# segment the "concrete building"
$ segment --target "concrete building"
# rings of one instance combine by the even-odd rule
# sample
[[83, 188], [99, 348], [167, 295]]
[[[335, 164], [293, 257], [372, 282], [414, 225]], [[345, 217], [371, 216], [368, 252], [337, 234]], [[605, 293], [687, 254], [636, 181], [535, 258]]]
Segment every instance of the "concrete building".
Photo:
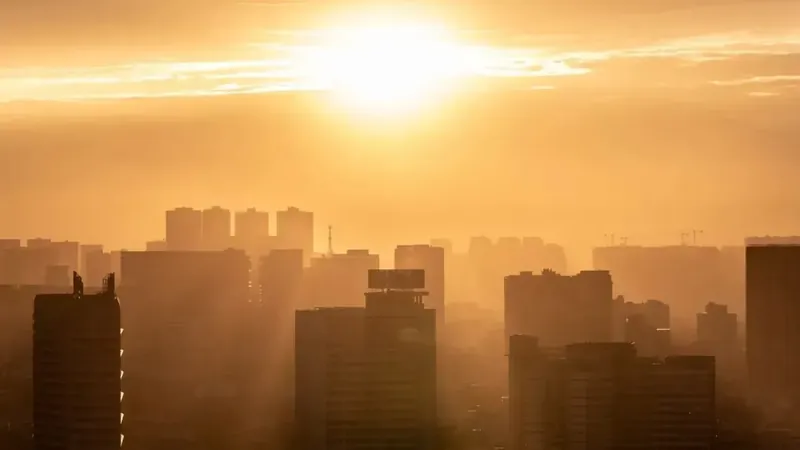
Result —
[[437, 428], [435, 312], [425, 308], [420, 291], [387, 289], [366, 293], [366, 307], [324, 308], [297, 312], [296, 337], [296, 421], [299, 439], [298, 448], [312, 450], [355, 448], [364, 449], [432, 450], [436, 448]]
[[286, 211], [277, 211], [277, 232], [280, 248], [291, 249], [303, 249], [304, 261], [307, 266], [314, 252], [314, 216], [313, 212], [302, 211], [295, 207], [289, 207]]
[[96, 295], [84, 294], [82, 280], [75, 274], [72, 294], [38, 294], [34, 300], [33, 345], [33, 434], [36, 449], [62, 449], [109, 450], [119, 448], [123, 443], [121, 402], [123, 398], [121, 386], [122, 372], [121, 324], [120, 307], [115, 291], [113, 274], [108, 277], [105, 289]]
[[394, 254], [394, 269], [420, 269], [425, 271], [425, 288], [429, 293], [425, 300], [426, 306], [436, 310], [437, 320], [437, 329], [444, 329], [446, 305], [445, 307], [445, 252], [443, 248], [426, 245], [401, 245], [396, 247]]
[[769, 410], [779, 410], [800, 405], [800, 354], [796, 351], [800, 343], [800, 304], [796, 301], [800, 293], [800, 277], [796, 276], [800, 268], [800, 245], [793, 242], [773, 245], [771, 240], [751, 240], [746, 250], [746, 286], [747, 290], [746, 309], [746, 339], [747, 361], [751, 391], [756, 402]]
[[613, 340], [612, 293], [611, 275], [605, 271], [585, 271], [573, 276], [563, 276], [547, 270], [536, 276], [531, 271], [505, 277], [505, 317], [506, 337], [517, 334], [536, 336], [543, 346], [554, 347], [580, 342], [609, 342]]
[[202, 210], [202, 223], [203, 249], [209, 251], [220, 251], [231, 247], [231, 211], [217, 206]]
[[203, 214], [201, 211], [186, 207], [180, 207], [166, 212], [166, 240], [168, 249], [174, 251], [196, 251], [202, 249], [203, 241]]

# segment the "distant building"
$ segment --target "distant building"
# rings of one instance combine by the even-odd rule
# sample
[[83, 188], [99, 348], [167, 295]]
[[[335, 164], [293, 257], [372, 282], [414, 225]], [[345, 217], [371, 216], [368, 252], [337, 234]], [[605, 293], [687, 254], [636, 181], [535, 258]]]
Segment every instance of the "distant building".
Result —
[[644, 314], [634, 314], [626, 317], [624, 332], [624, 341], [635, 345], [637, 352], [640, 356], [649, 357], [663, 358], [670, 354], [671, 350], [671, 330], [668, 328], [655, 328]]
[[0, 239], [0, 250], [19, 248], [22, 246], [22, 241], [19, 239]]
[[534, 275], [531, 271], [505, 277], [505, 315], [506, 337], [517, 334], [536, 336], [542, 345], [550, 347], [560, 346], [580, 342], [609, 342], [613, 339], [612, 292], [611, 274], [604, 271], [585, 271], [573, 276], [563, 276], [547, 270], [540, 275]]
[[797, 301], [800, 294], [800, 245], [793, 244], [781, 245], [755, 243], [751, 240], [746, 250], [747, 303], [746, 318], [746, 352], [751, 391], [760, 405], [769, 409], [796, 408], [800, 403], [800, 354], [796, 351], [800, 344], [800, 305]]
[[196, 251], [201, 249], [203, 244], [203, 213], [199, 210], [185, 207], [181, 207], [166, 212], [166, 240], [168, 248], [173, 251]]
[[382, 450], [388, 448], [408, 450], [433, 450], [437, 448], [436, 364], [435, 315], [434, 310], [426, 309], [417, 291], [390, 290], [367, 292], [366, 307], [332, 308], [298, 311], [296, 321], [296, 423], [298, 434], [298, 448], [319, 450], [349, 448]]
[[295, 207], [289, 207], [286, 211], [277, 211], [277, 235], [280, 242], [279, 244], [281, 248], [290, 249], [299, 249], [303, 250], [305, 264], [307, 264], [314, 252], [314, 216], [312, 212], [302, 211]]
[[220, 251], [231, 247], [231, 211], [217, 206], [215, 206], [202, 211], [203, 250]]
[[510, 340], [509, 367], [509, 404], [511, 443], [510, 450], [543, 450], [557, 448], [607, 449], [617, 448], [671, 450], [686, 449], [712, 450], [716, 433], [714, 366], [714, 357], [668, 357], [663, 360], [637, 357], [634, 346], [626, 343], [589, 343], [568, 345], [563, 355], [538, 346], [537, 340], [529, 336], [512, 336]]
[[736, 353], [738, 348], [738, 316], [728, 311], [727, 305], [723, 305], [712, 302], [707, 304], [704, 312], [697, 314], [697, 337], [698, 343], [702, 348], [718, 358], [723, 358], [727, 354]]
[[235, 229], [235, 236], [238, 246], [247, 250], [258, 247], [260, 243], [270, 237], [270, 220], [269, 213], [265, 211], [259, 211], [254, 208], [246, 209], [248, 210], [236, 212], [234, 225]]
[[[291, 315], [287, 320], [292, 322], [294, 310], [300, 306], [304, 273], [302, 249], [277, 249], [260, 258], [259, 271], [260, 300], [271, 310], [275, 312], [287, 312]], [[280, 317], [285, 317], [285, 314], [281, 313]]]
[[70, 286], [70, 267], [63, 265], [51, 265], [46, 267], [45, 280], [45, 285], [52, 286], [61, 287]]
[[368, 270], [379, 268], [379, 255], [371, 253], [367, 250], [349, 250], [345, 253], [328, 255], [311, 259], [310, 267], [305, 272], [303, 303], [307, 307], [357, 306], [363, 304], [363, 293], [368, 289]]
[[87, 254], [84, 266], [85, 282], [86, 286], [93, 287], [101, 287], [104, 278], [103, 274], [112, 273], [114, 268], [112, 254], [108, 252], [99, 251], [101, 252], [94, 252]]
[[[100, 252], [101, 254], [104, 250], [104, 246], [101, 244], [81, 244], [79, 248], [80, 260], [80, 273], [86, 274], [87, 263], [87, 259], [90, 254]], [[105, 276], [105, 274], [111, 273], [110, 270], [105, 272], [105, 273], [101, 278]], [[95, 286], [100, 286], [100, 284], [95, 284]]]
[[114, 290], [114, 278], [112, 273], [105, 290], [97, 294], [84, 294], [82, 280], [76, 274], [72, 294], [38, 294], [34, 302], [33, 345], [33, 432], [36, 449], [58, 449], [77, 448], [91, 450], [112, 450], [122, 446], [121, 334], [120, 306]]
[[396, 247], [394, 254], [394, 269], [420, 269], [425, 271], [425, 290], [430, 293], [425, 300], [426, 306], [436, 310], [438, 329], [443, 329], [445, 320], [445, 252], [443, 248], [426, 245], [401, 245]]
[[145, 251], [168, 251], [169, 247], [166, 240], [155, 240], [146, 242], [145, 247]]

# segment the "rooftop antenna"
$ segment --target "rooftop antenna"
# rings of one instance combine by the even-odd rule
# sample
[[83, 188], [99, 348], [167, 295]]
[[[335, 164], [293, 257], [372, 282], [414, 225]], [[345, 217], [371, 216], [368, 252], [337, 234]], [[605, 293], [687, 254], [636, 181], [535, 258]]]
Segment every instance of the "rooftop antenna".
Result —
[[697, 240], [699, 234], [700, 236], [703, 234], [703, 230], [692, 229], [692, 237], [693, 245], [697, 245]]
[[624, 237], [620, 237], [620, 245], [623, 246], [627, 246], [628, 241], [628, 237], [626, 236], [622, 236]]
[[685, 245], [687, 244], [687, 240], [689, 236], [689, 233], [685, 232], [682, 232], [680, 236], [680, 239], [681, 245]]
[[330, 224], [328, 227], [328, 254], [329, 256], [333, 255], [332, 234], [332, 227]]

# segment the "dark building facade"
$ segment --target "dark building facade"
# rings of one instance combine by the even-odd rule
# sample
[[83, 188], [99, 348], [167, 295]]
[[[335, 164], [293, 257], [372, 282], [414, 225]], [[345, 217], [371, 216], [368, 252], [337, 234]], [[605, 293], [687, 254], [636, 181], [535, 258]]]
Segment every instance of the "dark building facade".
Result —
[[69, 449], [108, 450], [119, 448], [122, 444], [122, 394], [121, 383], [122, 337], [120, 305], [115, 293], [114, 275], [109, 275], [105, 289], [96, 294], [84, 294], [82, 280], [75, 274], [72, 294], [38, 294], [34, 300], [33, 331], [33, 433], [36, 450], [65, 450]]
[[297, 449], [306, 450], [345, 449], [354, 448], [365, 449], [432, 450], [437, 448], [437, 421], [435, 312], [424, 307], [421, 293], [415, 291], [383, 290], [366, 293], [366, 307], [333, 308], [297, 311], [296, 340], [296, 403]]
[[687, 449], [711, 450], [715, 442], [716, 424], [714, 357], [682, 356], [659, 359], [637, 357], [635, 347], [628, 343], [589, 343], [568, 345], [561, 354], [539, 346], [535, 337], [515, 335], [510, 338], [509, 369], [509, 407], [511, 450], [590, 449], [672, 450]]
[[782, 409], [800, 405], [800, 354], [797, 350], [800, 343], [800, 304], [797, 300], [800, 295], [800, 279], [797, 275], [800, 270], [800, 244], [781, 245], [759, 242], [748, 246], [746, 250], [746, 286], [747, 292], [746, 307], [746, 339], [747, 361], [751, 391], [756, 402], [769, 409]]

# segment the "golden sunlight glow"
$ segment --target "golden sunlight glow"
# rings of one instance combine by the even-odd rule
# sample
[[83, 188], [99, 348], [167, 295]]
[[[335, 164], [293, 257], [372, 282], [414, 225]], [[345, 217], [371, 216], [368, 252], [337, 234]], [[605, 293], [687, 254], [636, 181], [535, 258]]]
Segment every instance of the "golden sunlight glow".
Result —
[[307, 73], [315, 74], [318, 84], [331, 92], [346, 105], [373, 113], [392, 113], [415, 108], [450, 87], [453, 79], [469, 72], [469, 66], [464, 49], [451, 41], [443, 30], [435, 27], [400, 24], [382, 25], [329, 30], [320, 34], [320, 43], [312, 48], [307, 48], [303, 58]]

